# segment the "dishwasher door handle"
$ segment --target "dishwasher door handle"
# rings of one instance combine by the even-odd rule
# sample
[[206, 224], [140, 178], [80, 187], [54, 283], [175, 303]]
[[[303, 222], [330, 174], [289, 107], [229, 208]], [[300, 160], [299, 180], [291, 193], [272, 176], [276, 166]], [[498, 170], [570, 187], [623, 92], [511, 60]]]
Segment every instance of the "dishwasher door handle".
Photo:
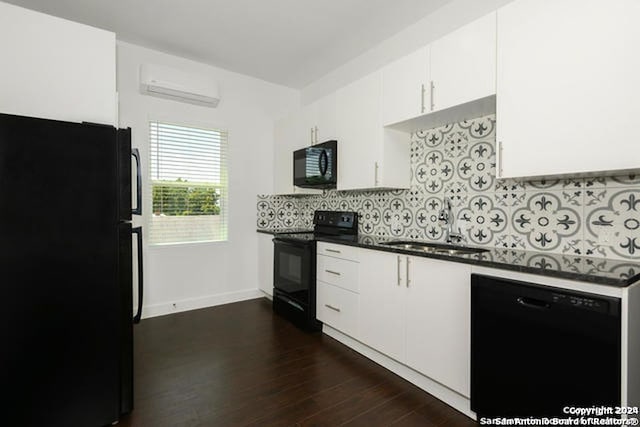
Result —
[[518, 297], [516, 300], [518, 304], [528, 308], [536, 309], [541, 310], [545, 310], [550, 308], [550, 304], [544, 301], [539, 300], [525, 297]]

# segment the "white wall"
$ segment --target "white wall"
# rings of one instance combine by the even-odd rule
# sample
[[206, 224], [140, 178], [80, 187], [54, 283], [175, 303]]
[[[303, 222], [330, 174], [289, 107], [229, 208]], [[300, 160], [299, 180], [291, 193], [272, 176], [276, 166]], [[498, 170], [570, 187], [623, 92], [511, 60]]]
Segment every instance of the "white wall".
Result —
[[464, 25], [514, 0], [453, 0], [416, 23], [404, 29], [368, 51], [346, 63], [304, 88], [301, 93], [302, 104], [306, 105], [327, 94], [378, 69], [383, 66], [422, 47]]
[[[143, 220], [148, 219], [150, 202], [148, 187], [148, 119], [162, 119], [188, 124], [206, 124], [229, 129], [229, 240], [225, 242], [161, 246], [145, 246], [145, 289], [143, 315], [147, 317], [259, 296], [257, 278], [256, 195], [273, 192], [273, 119], [285, 115], [299, 106], [299, 92], [294, 90], [214, 67], [122, 42], [117, 42], [117, 75], [120, 100], [120, 125], [132, 127], [132, 145], [139, 148], [143, 161], [144, 190], [147, 197]], [[221, 99], [219, 106], [214, 109], [139, 94], [138, 70], [141, 63], [164, 65], [189, 72], [208, 73], [219, 82]]]
[[116, 42], [114, 33], [0, 2], [0, 112], [4, 113], [76, 122], [85, 121], [109, 124], [116, 124], [116, 83], [115, 54]]

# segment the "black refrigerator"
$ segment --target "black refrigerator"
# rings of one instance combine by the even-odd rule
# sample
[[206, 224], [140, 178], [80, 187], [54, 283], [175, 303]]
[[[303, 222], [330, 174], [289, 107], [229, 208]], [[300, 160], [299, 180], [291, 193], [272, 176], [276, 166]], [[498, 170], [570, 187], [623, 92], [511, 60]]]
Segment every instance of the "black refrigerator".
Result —
[[[131, 228], [132, 214], [140, 214], [141, 205], [139, 156], [131, 151], [131, 130], [96, 124], [66, 122], [0, 114], [0, 287], [3, 303], [0, 309], [0, 382], [4, 390], [1, 406], [4, 425], [86, 427], [109, 425], [133, 409], [133, 323], [140, 320], [142, 296], [142, 236], [140, 228]], [[133, 315], [133, 234], [136, 234], [138, 263], [138, 311]], [[137, 206], [132, 211], [132, 180], [136, 180]], [[132, 179], [132, 153], [136, 159], [137, 179]]]

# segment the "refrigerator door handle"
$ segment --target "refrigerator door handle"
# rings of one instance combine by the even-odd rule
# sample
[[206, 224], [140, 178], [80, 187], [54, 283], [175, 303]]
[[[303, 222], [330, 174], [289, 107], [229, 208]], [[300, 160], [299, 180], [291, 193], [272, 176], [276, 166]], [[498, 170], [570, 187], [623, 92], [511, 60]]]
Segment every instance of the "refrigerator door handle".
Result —
[[137, 234], [137, 256], [138, 278], [138, 303], [137, 312], [133, 318], [133, 323], [137, 324], [140, 322], [142, 313], [143, 291], [143, 267], [142, 236], [142, 227], [132, 227], [132, 234]]
[[137, 215], [142, 215], [142, 177], [140, 163], [141, 165], [139, 151], [137, 148], [133, 148], [131, 154], [134, 158], [136, 162], [136, 207], [132, 210], [132, 214]]

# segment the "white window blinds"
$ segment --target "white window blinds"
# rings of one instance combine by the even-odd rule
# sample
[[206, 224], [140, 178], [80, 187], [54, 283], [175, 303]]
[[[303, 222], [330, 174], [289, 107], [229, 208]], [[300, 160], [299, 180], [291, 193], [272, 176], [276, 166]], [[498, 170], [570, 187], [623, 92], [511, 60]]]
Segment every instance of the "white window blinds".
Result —
[[150, 148], [150, 176], [152, 200], [152, 215], [149, 230], [150, 244], [163, 244], [227, 240], [227, 132], [222, 130], [197, 128], [152, 121], [149, 128]]

